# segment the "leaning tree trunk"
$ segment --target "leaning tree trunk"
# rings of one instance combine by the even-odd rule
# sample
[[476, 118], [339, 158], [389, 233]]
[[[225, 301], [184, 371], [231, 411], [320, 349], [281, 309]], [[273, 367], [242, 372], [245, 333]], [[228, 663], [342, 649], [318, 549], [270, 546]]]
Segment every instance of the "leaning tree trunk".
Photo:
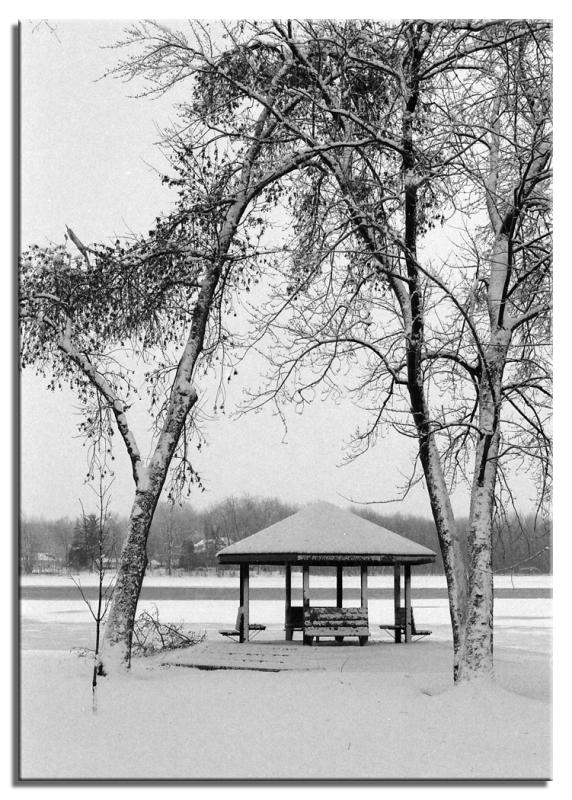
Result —
[[145, 490], [137, 489], [129, 520], [129, 534], [122, 554], [109, 615], [105, 628], [104, 646], [100, 660], [100, 669], [104, 674], [118, 666], [129, 666], [136, 609], [147, 564], [146, 546], [153, 516], [160, 494], [161, 489], [154, 488]]
[[196, 363], [203, 349], [207, 323], [224, 262], [235, 230], [246, 203], [244, 190], [230, 209], [221, 234], [219, 257], [208, 266], [193, 310], [189, 336], [174, 379], [165, 416], [165, 421], [154, 452], [147, 467], [138, 466], [134, 471], [136, 483], [136, 494], [130, 517], [128, 538], [122, 554], [117, 583], [114, 589], [109, 616], [105, 629], [100, 669], [104, 673], [120, 666], [128, 669], [130, 665], [132, 637], [136, 611], [147, 562], [146, 546], [153, 516], [188, 414], [196, 403], [199, 396], [191, 383]]
[[[110, 614], [105, 630], [104, 647], [108, 652], [101, 666], [118, 661], [124, 666], [129, 666], [135, 613], [146, 566], [146, 544], [154, 512], [187, 415], [198, 399], [191, 382], [196, 362], [203, 349], [207, 323], [223, 267], [240, 221], [249, 203], [267, 186], [267, 179], [258, 179], [255, 191], [251, 183], [253, 169], [261, 150], [277, 123], [271, 113], [271, 107], [277, 93], [280, 80], [289, 69], [286, 64], [273, 78], [269, 93], [257, 119], [250, 144], [243, 160], [234, 198], [228, 208], [217, 239], [217, 254], [206, 270], [192, 315], [190, 334], [174, 380], [163, 430], [148, 469], [141, 469], [142, 483], [137, 482], [137, 490], [130, 521], [130, 534], [123, 553], [118, 582], [114, 592]], [[273, 174], [275, 179], [290, 172], [296, 165], [296, 160], [289, 160]]]
[[173, 387], [167, 419], [148, 467], [141, 470], [129, 521], [129, 534], [123, 550], [109, 615], [106, 625], [99, 671], [105, 673], [119, 666], [128, 668], [130, 664], [133, 629], [138, 601], [147, 564], [147, 541], [156, 507], [187, 416], [197, 400], [197, 395], [190, 382], [180, 371]]
[[190, 334], [180, 361], [171, 391], [163, 427], [153, 454], [147, 467], [138, 467], [134, 472], [136, 476], [136, 492], [130, 518], [128, 539], [122, 553], [118, 577], [105, 630], [100, 667], [101, 672], [108, 672], [119, 666], [126, 668], [130, 667], [132, 636], [136, 610], [147, 562], [146, 546], [154, 513], [188, 414], [196, 403], [198, 396], [192, 385], [192, 378], [196, 362], [202, 350], [207, 322], [214, 294], [221, 272], [222, 259], [211, 264], [204, 278], [193, 312]]

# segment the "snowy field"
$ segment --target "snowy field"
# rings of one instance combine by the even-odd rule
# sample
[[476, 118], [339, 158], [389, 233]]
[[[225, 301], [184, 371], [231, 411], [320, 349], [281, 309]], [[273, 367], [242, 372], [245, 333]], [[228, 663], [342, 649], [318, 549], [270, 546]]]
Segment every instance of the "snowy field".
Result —
[[[370, 599], [371, 643], [362, 649], [347, 639], [342, 646], [323, 642], [311, 649], [283, 641], [283, 601], [262, 600], [251, 602], [251, 620], [267, 624], [263, 635], [245, 646], [222, 639], [217, 630], [235, 623], [237, 600], [157, 600], [162, 621], [180, 621], [207, 634], [204, 642], [186, 651], [135, 661], [131, 674], [101, 681], [96, 714], [91, 710], [90, 661], [73, 654], [72, 647], [92, 646], [93, 630], [85, 604], [77, 599], [21, 601], [21, 774], [23, 778], [295, 778], [299, 779], [352, 778], [513, 778], [546, 779], [551, 776], [551, 599], [533, 596], [536, 590], [551, 588], [550, 576], [502, 577], [496, 581], [497, 588], [529, 589], [531, 596], [504, 596], [495, 603], [495, 645], [496, 683], [488, 687], [452, 687], [452, 650], [446, 598], [414, 599], [417, 627], [432, 629], [433, 635], [411, 645], [395, 645], [376, 625], [392, 620], [392, 600]], [[236, 576], [148, 577], [145, 586], [211, 586], [227, 580], [238, 591]], [[21, 585], [69, 585], [67, 577], [25, 576]], [[283, 576], [265, 574], [251, 577], [251, 587], [283, 586]], [[443, 589], [443, 578], [413, 576], [413, 587]], [[392, 586], [392, 576], [372, 576], [369, 586]], [[335, 586], [334, 578], [316, 575], [310, 586]], [[347, 578], [347, 585], [360, 585], [358, 576]], [[154, 606], [152, 600], [141, 603], [140, 608]]]

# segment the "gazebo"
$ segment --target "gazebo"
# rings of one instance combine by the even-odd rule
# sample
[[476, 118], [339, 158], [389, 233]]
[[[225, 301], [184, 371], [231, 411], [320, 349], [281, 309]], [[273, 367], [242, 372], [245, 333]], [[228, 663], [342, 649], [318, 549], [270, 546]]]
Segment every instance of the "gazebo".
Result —
[[[435, 562], [436, 554], [427, 548], [330, 503], [320, 502], [311, 505], [277, 523], [227, 547], [217, 553], [219, 564], [238, 564], [240, 568], [240, 594], [237, 632], [241, 642], [249, 640], [249, 565], [280, 565], [285, 567], [285, 639], [291, 641], [294, 629], [302, 630], [304, 643], [312, 643], [313, 637], [333, 636], [339, 641], [345, 636], [358, 636], [361, 644], [365, 644], [369, 636], [367, 579], [369, 566], [393, 566], [395, 626], [395, 640], [400, 641], [403, 626], [405, 643], [411, 642], [411, 566]], [[336, 567], [336, 607], [311, 607], [309, 575], [311, 566]], [[359, 608], [343, 608], [343, 567], [359, 567], [361, 576], [361, 602]], [[292, 606], [291, 575], [292, 566], [302, 566], [302, 606]], [[401, 604], [403, 574], [403, 607]], [[405, 626], [399, 621], [404, 616]]]

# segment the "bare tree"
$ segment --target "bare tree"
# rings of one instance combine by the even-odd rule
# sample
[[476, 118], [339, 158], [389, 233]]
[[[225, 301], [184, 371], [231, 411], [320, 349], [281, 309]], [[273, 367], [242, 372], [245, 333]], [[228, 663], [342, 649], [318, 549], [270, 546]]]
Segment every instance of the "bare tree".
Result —
[[[385, 421], [418, 441], [418, 460], [428, 491], [447, 576], [455, 655], [456, 680], [493, 674], [493, 624], [492, 543], [494, 506], [500, 489], [509, 486], [509, 463], [536, 463], [540, 477], [539, 503], [546, 501], [550, 475], [549, 399], [550, 291], [550, 30], [548, 24], [525, 21], [415, 21], [387, 24], [365, 21], [255, 24], [247, 46], [251, 52], [267, 46], [294, 57], [305, 79], [288, 89], [304, 99], [305, 107], [287, 127], [320, 156], [297, 180], [291, 200], [295, 239], [283, 294], [295, 303], [285, 318], [281, 301], [261, 319], [261, 331], [275, 339], [273, 380], [266, 396], [253, 401], [310, 402], [317, 388], [336, 394], [345, 381], [372, 415], [370, 426], [356, 437], [357, 452], [372, 445]], [[450, 502], [451, 490], [460, 479], [471, 485], [467, 556]], [[440, 261], [429, 254], [435, 226], [452, 229], [451, 254]], [[348, 363], [362, 374], [348, 372]]]
[[100, 672], [100, 653], [102, 625], [110, 604], [114, 584], [114, 580], [106, 581], [110, 533], [109, 527], [110, 515], [109, 508], [113, 478], [107, 469], [105, 456], [99, 451], [95, 451], [93, 467], [96, 473], [96, 483], [92, 487], [97, 499], [97, 514], [87, 515], [81, 503], [83, 529], [88, 530], [95, 521], [94, 541], [89, 543], [89, 551], [90, 571], [95, 570], [98, 579], [97, 588], [97, 601], [94, 607], [84, 591], [80, 577], [70, 573], [71, 578], [88, 608], [95, 624], [94, 664], [92, 674], [92, 711], [97, 712], [97, 683]]
[[183, 538], [184, 530], [178, 510], [173, 501], [166, 504], [162, 504], [157, 510], [154, 521], [154, 531], [157, 531], [160, 549], [157, 554], [163, 561], [166, 565], [168, 575], [172, 574], [173, 567], [179, 560]]

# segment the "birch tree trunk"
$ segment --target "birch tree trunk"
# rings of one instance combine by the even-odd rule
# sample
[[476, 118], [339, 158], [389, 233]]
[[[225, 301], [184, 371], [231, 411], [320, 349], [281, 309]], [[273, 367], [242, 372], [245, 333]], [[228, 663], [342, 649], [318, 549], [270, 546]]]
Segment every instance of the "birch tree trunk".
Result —
[[[491, 224], [497, 229], [492, 252], [487, 296], [490, 330], [489, 342], [482, 359], [483, 365], [478, 397], [480, 437], [476, 448], [469, 520], [468, 541], [469, 548], [467, 617], [460, 655], [458, 679], [492, 678], [494, 674], [493, 647], [494, 593], [492, 554], [492, 538], [494, 503], [500, 442], [500, 417], [502, 397], [503, 374], [511, 339], [511, 320], [505, 310], [506, 289], [510, 275], [509, 240], [507, 233], [509, 226], [501, 221], [491, 202], [489, 206]], [[496, 149], [493, 142], [491, 161], [492, 186], [496, 187]]]
[[458, 679], [490, 678], [494, 675], [493, 654], [493, 622], [494, 610], [492, 546], [493, 515], [499, 450], [501, 438], [499, 422], [502, 379], [510, 338], [510, 330], [500, 329], [493, 337], [486, 355], [488, 369], [482, 379], [480, 388], [479, 425], [481, 436], [476, 450], [469, 522], [468, 541], [469, 546], [468, 611], [460, 655]]

